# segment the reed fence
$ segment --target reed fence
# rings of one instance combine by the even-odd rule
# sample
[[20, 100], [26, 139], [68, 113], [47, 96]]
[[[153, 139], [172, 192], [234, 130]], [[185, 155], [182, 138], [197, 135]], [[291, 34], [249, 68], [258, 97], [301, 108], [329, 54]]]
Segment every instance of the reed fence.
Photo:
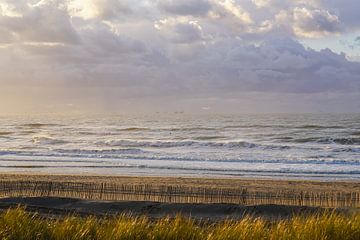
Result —
[[228, 203], [248, 205], [271, 204], [306, 206], [335, 207], [360, 207], [360, 192], [319, 192], [288, 190], [280, 190], [276, 192], [257, 191], [252, 189], [244, 188], [222, 188], [200, 187], [193, 187], [174, 185], [124, 184], [115, 183], [67, 182], [29, 181], [0, 181], [0, 197], [39, 196], [69, 197], [93, 200], [130, 201], [147, 201], [177, 203]]

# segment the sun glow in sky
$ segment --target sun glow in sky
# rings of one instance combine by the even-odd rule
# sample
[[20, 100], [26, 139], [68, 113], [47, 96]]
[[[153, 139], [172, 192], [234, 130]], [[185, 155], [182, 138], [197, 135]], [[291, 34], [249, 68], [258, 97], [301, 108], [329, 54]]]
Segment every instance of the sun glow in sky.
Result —
[[146, 111], [225, 112], [360, 112], [360, 5], [358, 0], [177, 0], [138, 0], [0, 0], [0, 113], [16, 112], [97, 111], [133, 112]]

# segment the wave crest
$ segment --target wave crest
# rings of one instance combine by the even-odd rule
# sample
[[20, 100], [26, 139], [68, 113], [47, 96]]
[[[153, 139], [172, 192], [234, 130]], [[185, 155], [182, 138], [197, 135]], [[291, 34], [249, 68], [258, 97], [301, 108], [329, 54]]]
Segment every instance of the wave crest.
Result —
[[59, 124], [45, 123], [25, 123], [27, 124], [23, 124], [19, 125], [22, 127], [29, 128], [37, 128], [48, 127], [61, 126], [63, 126]]
[[111, 146], [116, 147], [116, 146], [127, 147], [147, 147], [160, 148], [183, 147], [222, 147], [233, 148], [237, 147], [248, 148], [253, 148], [259, 146], [256, 144], [244, 141], [219, 142], [207, 142], [187, 140], [183, 141], [146, 141], [124, 140], [106, 140], [108, 141], [98, 142], [99, 145]]
[[300, 138], [294, 139], [290, 137], [285, 137], [287, 138], [281, 138], [282, 142], [286, 142], [303, 143], [311, 143], [330, 144], [349, 145], [356, 145], [360, 144], [360, 138], [356, 137], [333, 138], [331, 137], [316, 137]]
[[60, 139], [56, 139], [48, 136], [44, 136], [40, 135], [41, 136], [34, 136], [32, 137], [32, 141], [34, 144], [38, 144], [51, 145], [64, 144], [68, 142]]
[[118, 129], [117, 131], [125, 132], [138, 131], [147, 131], [151, 129], [144, 127], [128, 127], [126, 128]]
[[9, 132], [5, 131], [4, 132], [0, 132], [0, 136], [7, 136], [13, 134], [13, 132]]

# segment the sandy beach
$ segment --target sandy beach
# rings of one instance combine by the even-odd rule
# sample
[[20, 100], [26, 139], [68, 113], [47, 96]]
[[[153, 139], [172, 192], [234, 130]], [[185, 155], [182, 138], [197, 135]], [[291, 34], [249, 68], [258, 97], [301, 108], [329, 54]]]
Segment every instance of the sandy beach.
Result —
[[280, 190], [303, 191], [317, 191], [340, 192], [352, 192], [360, 191], [360, 181], [333, 181], [291, 180], [256, 179], [254, 178], [207, 178], [201, 177], [197, 178], [189, 177], [160, 177], [132, 176], [115, 176], [93, 175], [72, 175], [54, 174], [50, 175], [46, 174], [31, 174], [25, 173], [23, 174], [16, 173], [12, 174], [0, 174], [0, 181], [37, 181], [60, 182], [103, 183], [134, 184], [165, 185], [171, 186], [180, 185], [186, 187], [198, 187], [221, 188], [228, 188], [239, 189], [246, 188], [250, 190], [255, 190], [271, 192], [276, 192]]
[[[122, 177], [66, 175], [5, 174], [1, 174], [0, 179], [0, 209], [4, 210], [19, 204], [26, 206], [29, 211], [34, 211], [46, 215], [66, 215], [72, 213], [83, 215], [99, 215], [129, 213], [137, 215], [147, 215], [152, 218], [157, 218], [179, 214], [196, 218], [217, 219], [233, 218], [238, 219], [248, 214], [268, 218], [286, 218], [294, 215], [321, 212], [325, 210], [332, 210], [336, 208], [340, 211], [350, 212], [357, 211], [360, 200], [357, 195], [360, 191], [360, 183], [355, 181], [339, 182], [302, 181], [253, 179], [227, 179], [160, 177]], [[298, 204], [298, 200], [280, 199], [290, 196], [298, 196], [305, 193], [310, 193], [320, 198], [315, 201], [303, 201]], [[225, 195], [239, 192], [242, 194], [261, 193], [262, 198], [247, 199], [243, 202], [233, 202], [238, 198], [242, 199], [243, 195], [230, 197]], [[350, 196], [352, 206], [346, 206], [339, 200], [341, 196]], [[188, 197], [189, 193], [179, 191], [185, 189], [199, 192], [198, 196]], [[117, 192], [106, 192], [110, 186], [122, 186], [122, 189], [117, 188]], [[87, 188], [88, 194], [80, 194], [79, 186]], [[221, 191], [224, 196], [209, 196], [216, 191]], [[133, 187], [134, 191], [124, 193], [124, 187]], [[101, 192], [96, 192], [99, 188], [92, 188], [88, 186], [102, 186]], [[330, 196], [338, 196], [339, 199], [329, 201]], [[147, 189], [138, 190], [140, 186], [147, 186]], [[5, 191], [4, 186], [12, 188]], [[271, 196], [279, 197], [271, 200]], [[24, 189], [19, 189], [19, 184]], [[66, 189], [63, 184], [68, 184]], [[241, 192], [246, 188], [246, 193]], [[173, 196], [171, 199], [167, 195]], [[38, 188], [35, 192], [34, 188]]]
[[86, 183], [106, 183], [129, 184], [146, 184], [156, 186], [173, 186], [194, 187], [244, 189], [268, 192], [289, 191], [299, 192], [303, 191], [326, 192], [360, 192], [360, 181], [336, 181], [286, 180], [233, 178], [205, 178], [171, 177], [164, 177], [128, 176], [113, 176], [91, 175], [70, 175], [54, 174], [50, 175], [46, 174], [23, 174], [0, 174], [0, 181], [14, 182], [21, 181], [63, 182]]

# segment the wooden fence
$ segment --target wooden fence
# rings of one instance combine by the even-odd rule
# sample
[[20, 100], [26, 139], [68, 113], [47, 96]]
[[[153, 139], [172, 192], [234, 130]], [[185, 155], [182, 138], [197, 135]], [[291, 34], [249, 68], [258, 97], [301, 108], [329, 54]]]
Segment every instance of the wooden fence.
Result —
[[50, 196], [80, 198], [94, 200], [111, 200], [134, 201], [148, 201], [178, 203], [228, 203], [248, 205], [269, 204], [332, 207], [360, 207], [360, 192], [330, 192], [292, 191], [286, 190], [275, 192], [262, 192], [244, 188], [239, 189], [227, 188], [218, 188], [190, 187], [174, 185], [173, 186], [163, 185], [133, 184], [99, 183], [59, 182], [35, 181], [0, 181], [0, 197], [37, 196]]

